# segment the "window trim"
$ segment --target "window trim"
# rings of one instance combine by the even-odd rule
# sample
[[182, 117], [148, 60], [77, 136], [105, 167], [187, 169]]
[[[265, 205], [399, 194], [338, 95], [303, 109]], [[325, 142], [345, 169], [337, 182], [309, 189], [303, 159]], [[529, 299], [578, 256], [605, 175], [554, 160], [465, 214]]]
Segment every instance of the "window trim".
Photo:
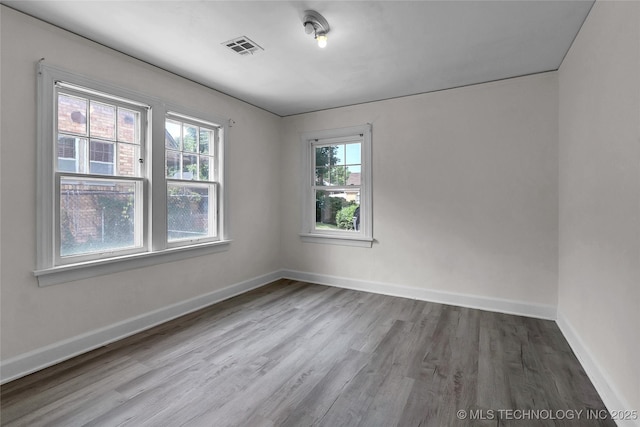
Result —
[[[158, 98], [136, 92], [111, 84], [76, 74], [40, 61], [37, 66], [37, 132], [36, 245], [37, 249], [35, 274], [41, 287], [190, 258], [228, 250], [231, 240], [228, 219], [228, 180], [226, 168], [229, 120], [166, 102]], [[52, 138], [55, 132], [54, 113], [56, 109], [55, 91], [57, 82], [73, 87], [95, 91], [98, 95], [109, 94], [115, 100], [123, 99], [148, 107], [146, 123], [142, 123], [142, 131], [146, 133], [143, 157], [147, 160], [143, 166], [146, 170], [143, 180], [147, 208], [143, 214], [145, 219], [144, 232], [147, 245], [145, 251], [65, 264], [58, 264], [55, 247], [56, 241], [55, 236], [58, 231], [55, 223], [57, 199], [54, 163], [57, 159], [57, 152]], [[168, 245], [166, 228], [167, 222], [166, 208], [165, 147], [164, 136], [166, 115], [171, 112], [190, 117], [197, 117], [199, 121], [217, 123], [223, 136], [220, 142], [220, 180], [222, 184], [218, 187], [220, 204], [218, 212], [219, 238], [215, 241], [190, 243], [176, 247]]]
[[[164, 197], [163, 196], [164, 216], [163, 240], [167, 249], [176, 249], [209, 244], [214, 245], [230, 241], [229, 236], [228, 206], [229, 206], [227, 163], [227, 148], [229, 128], [229, 120], [209, 114], [206, 114], [173, 104], [164, 104], [165, 109], [162, 116], [163, 132], [165, 128], [165, 121], [173, 119], [200, 126], [215, 128], [217, 141], [214, 141], [214, 153], [213, 157], [217, 159], [218, 175], [216, 181], [208, 181], [176, 179], [166, 177], [165, 167], [166, 163], [165, 155], [166, 151], [164, 133], [162, 140], [162, 148], [161, 152], [162, 160], [162, 174]], [[169, 242], [167, 236], [167, 215], [166, 208], [167, 186], [168, 182], [174, 182], [210, 185], [214, 186], [217, 197], [217, 211], [214, 216], [217, 227], [216, 237], [209, 237], [193, 239], [186, 239]]]
[[91, 252], [82, 254], [62, 256], [59, 249], [54, 247], [54, 266], [61, 266], [101, 260], [146, 252], [147, 244], [147, 236], [144, 219], [147, 208], [144, 198], [145, 192], [145, 177], [128, 177], [85, 174], [62, 172], [54, 172], [54, 185], [55, 189], [54, 198], [54, 207], [55, 217], [53, 221], [54, 235], [54, 242], [61, 242], [60, 211], [61, 197], [55, 196], [60, 193], [63, 178], [77, 179], [77, 181], [119, 181], [134, 184], [136, 191], [139, 195], [138, 200], [140, 209], [136, 209], [134, 222], [140, 227], [140, 235], [134, 237], [135, 245], [130, 247]]
[[[168, 184], [172, 184], [178, 186], [188, 186], [192, 185], [198, 187], [209, 187], [209, 189], [213, 189], [214, 196], [216, 200], [216, 212], [213, 213], [213, 216], [209, 215], [207, 219], [209, 228], [214, 228], [217, 233], [213, 236], [209, 236], [175, 239], [170, 241], [167, 237], [166, 248], [175, 248], [204, 243], [216, 242], [220, 240], [220, 236], [218, 234], [220, 230], [218, 216], [218, 207], [221, 203], [218, 194], [218, 190], [219, 186], [217, 182], [201, 181], [193, 181], [180, 179], [166, 178], [166, 187], [168, 192]], [[167, 230], [168, 235], [169, 230]]]
[[[151, 107], [146, 103], [132, 100], [118, 93], [119, 88], [112, 88], [106, 93], [96, 90], [94, 86], [86, 88], [57, 79], [53, 83], [53, 112], [43, 111], [43, 115], [52, 113], [52, 135], [45, 134], [45, 139], [38, 142], [43, 145], [56, 140], [53, 149], [53, 157], [49, 163], [52, 169], [54, 191], [53, 228], [53, 267], [119, 257], [148, 251], [148, 235], [147, 231], [149, 198], [144, 196], [147, 192], [146, 179], [147, 168], [140, 168], [139, 173], [129, 176], [118, 174], [107, 174], [91, 171], [91, 165], [96, 162], [91, 160], [93, 143], [111, 144], [113, 148], [113, 162], [98, 162], [112, 165], [115, 172], [117, 165], [117, 146], [120, 142], [117, 133], [117, 125], [114, 129], [113, 140], [93, 136], [91, 128], [91, 118], [86, 123], [86, 134], [59, 130], [55, 122], [59, 116], [59, 95], [83, 99], [87, 99], [86, 112], [88, 116], [92, 104], [112, 105], [116, 108], [125, 108], [138, 113], [141, 126], [138, 145], [140, 159], [145, 159], [149, 149], [147, 148], [148, 132], [142, 132], [147, 128], [146, 124]], [[61, 224], [60, 211], [61, 203], [60, 190], [63, 176], [76, 178], [80, 181], [104, 180], [134, 184], [136, 188], [136, 200], [135, 223], [137, 232], [134, 236], [135, 246], [120, 248], [63, 256], [60, 249], [61, 235]], [[58, 138], [62, 135], [76, 139], [76, 172], [71, 172], [57, 170], [58, 159], [57, 150]], [[86, 150], [84, 156], [77, 146], [79, 138], [85, 140]], [[82, 156], [85, 172], [79, 172]], [[114, 108], [114, 120], [118, 112]]]
[[[302, 229], [300, 235], [303, 242], [318, 243], [363, 247], [372, 247], [373, 240], [373, 215], [371, 166], [372, 160], [372, 127], [370, 123], [364, 125], [334, 129], [305, 132], [301, 134], [301, 157], [303, 177], [302, 182]], [[315, 230], [314, 163], [314, 144], [326, 145], [333, 142], [342, 143], [353, 140], [354, 135], [360, 137], [361, 134], [362, 142], [360, 199], [361, 213], [361, 228], [359, 232], [326, 230]]]

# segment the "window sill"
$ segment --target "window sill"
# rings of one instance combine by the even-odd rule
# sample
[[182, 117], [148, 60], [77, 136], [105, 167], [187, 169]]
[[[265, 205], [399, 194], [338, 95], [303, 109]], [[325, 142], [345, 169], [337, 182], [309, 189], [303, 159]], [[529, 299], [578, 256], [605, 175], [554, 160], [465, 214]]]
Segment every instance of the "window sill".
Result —
[[228, 250], [231, 240], [226, 240], [210, 243], [167, 249], [155, 252], [146, 252], [141, 254], [129, 255], [101, 260], [58, 266], [34, 271], [34, 275], [37, 277], [39, 286], [42, 287], [74, 281], [139, 268], [195, 257]]
[[327, 244], [347, 246], [358, 247], [371, 248], [373, 243], [373, 238], [355, 237], [349, 237], [324, 234], [299, 234], [303, 242], [312, 243]]

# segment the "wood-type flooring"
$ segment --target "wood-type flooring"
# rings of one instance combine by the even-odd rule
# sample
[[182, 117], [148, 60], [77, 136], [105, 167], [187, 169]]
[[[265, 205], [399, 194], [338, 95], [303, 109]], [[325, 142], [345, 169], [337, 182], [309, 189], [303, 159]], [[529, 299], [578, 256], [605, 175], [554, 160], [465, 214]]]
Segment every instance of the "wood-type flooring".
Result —
[[280, 280], [1, 386], [0, 416], [2, 426], [314, 426], [614, 426], [614, 422], [603, 416], [605, 407], [555, 322], [292, 281]]

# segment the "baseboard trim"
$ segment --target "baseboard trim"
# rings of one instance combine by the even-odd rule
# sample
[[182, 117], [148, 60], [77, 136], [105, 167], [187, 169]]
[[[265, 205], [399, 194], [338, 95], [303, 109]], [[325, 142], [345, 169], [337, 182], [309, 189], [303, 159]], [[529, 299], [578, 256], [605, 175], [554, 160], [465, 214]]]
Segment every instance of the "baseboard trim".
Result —
[[381, 294], [446, 304], [497, 312], [550, 320], [556, 320], [556, 307], [548, 305], [536, 304], [498, 298], [492, 298], [466, 294], [439, 291], [393, 284], [369, 281], [291, 270], [281, 270], [282, 276], [284, 278], [338, 287]]
[[[631, 407], [617, 390], [608, 376], [597, 361], [592, 357], [590, 351], [566, 317], [558, 310], [556, 323], [591, 381], [606, 407], [610, 411], [621, 411], [637, 409]], [[620, 427], [640, 427], [640, 420], [616, 420], [616, 424]]]
[[356, 290], [485, 310], [532, 317], [555, 320], [555, 307], [508, 300], [430, 290], [399, 285], [289, 270], [279, 270], [223, 288], [218, 290], [147, 313], [44, 347], [20, 355], [0, 363], [0, 385], [137, 333], [184, 315], [283, 278], [303, 281]]
[[[623, 410], [631, 408], [592, 356], [588, 349], [568, 320], [552, 306], [497, 298], [491, 298], [474, 295], [446, 292], [385, 283], [283, 269], [228, 286], [224, 288], [107, 326], [15, 357], [0, 363], [0, 385], [137, 333], [192, 312], [263, 286], [280, 279], [290, 279], [349, 289], [465, 307], [556, 321], [561, 331], [588, 375], [607, 408], [611, 410]], [[640, 427], [640, 423], [633, 420], [617, 421], [619, 427]]]
[[76, 356], [140, 332], [181, 316], [254, 289], [280, 279], [282, 275], [280, 271], [275, 271], [261, 276], [237, 283], [227, 287], [147, 313], [95, 330], [17, 356], [0, 363], [0, 385], [56, 364]]
[[444, 292], [398, 285], [303, 272], [292, 270], [279, 270], [254, 278], [184, 301], [55, 343], [0, 362], [0, 385], [56, 364], [92, 350], [124, 338], [184, 315], [283, 278], [388, 295], [518, 315], [555, 320], [555, 307], [494, 298]]

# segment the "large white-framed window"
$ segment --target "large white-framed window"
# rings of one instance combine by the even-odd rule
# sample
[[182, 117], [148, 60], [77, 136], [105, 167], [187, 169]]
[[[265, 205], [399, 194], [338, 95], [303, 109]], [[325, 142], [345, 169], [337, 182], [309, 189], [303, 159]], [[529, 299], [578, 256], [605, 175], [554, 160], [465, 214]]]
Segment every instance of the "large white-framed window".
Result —
[[38, 68], [37, 268], [34, 272], [41, 286], [59, 283], [226, 250], [230, 241], [228, 234], [224, 158], [228, 120], [167, 103], [162, 99], [138, 93], [41, 63]]
[[366, 247], [371, 247], [373, 241], [371, 159], [371, 124], [345, 128], [307, 132], [302, 135], [303, 189], [302, 225], [301, 238], [305, 241], [315, 243], [326, 243]]
[[55, 81], [53, 89], [53, 137], [51, 142], [54, 146], [53, 172], [52, 176], [54, 207], [51, 220], [54, 231], [53, 242], [53, 255], [54, 265], [64, 265], [116, 257], [145, 251], [147, 246], [146, 222], [144, 213], [148, 210], [145, 189], [146, 169], [140, 166], [144, 161], [147, 135], [141, 123], [146, 123], [150, 106], [132, 100], [74, 85], [61, 81]]

